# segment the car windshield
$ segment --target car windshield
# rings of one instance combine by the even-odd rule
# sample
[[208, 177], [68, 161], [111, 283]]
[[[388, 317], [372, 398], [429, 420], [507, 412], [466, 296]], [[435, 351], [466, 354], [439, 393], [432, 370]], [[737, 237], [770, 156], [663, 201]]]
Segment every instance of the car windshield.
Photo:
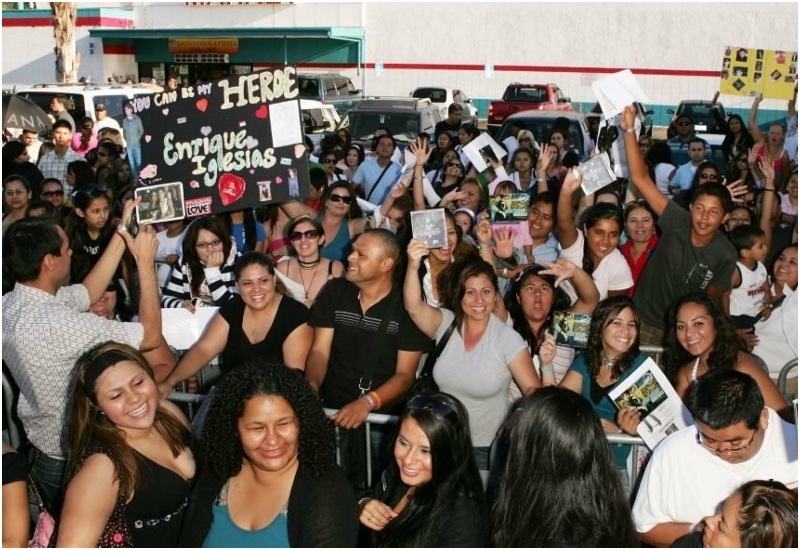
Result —
[[713, 120], [713, 116], [711, 113], [711, 105], [695, 104], [681, 104], [675, 116], [690, 116], [695, 122], [699, 119], [704, 119]]
[[349, 121], [352, 138], [356, 140], [366, 141], [371, 140], [376, 130], [380, 127], [386, 127], [398, 142], [408, 143], [417, 137], [420, 125], [418, 113], [405, 113], [393, 112], [387, 113], [349, 112]]
[[431, 99], [432, 102], [437, 103], [442, 103], [446, 102], [447, 95], [447, 91], [445, 89], [435, 88], [418, 88], [413, 92], [413, 97], [419, 99]]
[[[555, 119], [536, 119], [534, 120], [521, 118], [514, 121], [521, 127], [532, 132], [537, 143], [547, 143], [550, 135], [550, 130]], [[579, 153], [582, 159], [584, 156], [584, 142], [583, 133], [580, 124], [577, 120], [570, 120], [569, 125], [570, 133], [572, 138], [573, 146]], [[503, 127], [495, 140], [501, 142], [510, 135], [510, 124], [506, 123]]]

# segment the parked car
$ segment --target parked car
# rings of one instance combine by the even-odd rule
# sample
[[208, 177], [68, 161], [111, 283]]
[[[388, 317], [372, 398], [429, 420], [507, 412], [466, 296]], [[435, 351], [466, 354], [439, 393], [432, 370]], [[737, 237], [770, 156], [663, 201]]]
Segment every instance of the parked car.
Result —
[[399, 146], [403, 147], [415, 139], [419, 133], [426, 133], [432, 136], [436, 124], [442, 120], [439, 109], [428, 99], [419, 99], [403, 97], [393, 98], [382, 97], [378, 98], [363, 99], [355, 109], [348, 112], [338, 127], [349, 126], [353, 142], [361, 144], [367, 149], [371, 149], [371, 143], [375, 130], [381, 127], [386, 127], [396, 140]]
[[315, 73], [299, 73], [296, 78], [299, 89], [299, 98], [314, 100], [333, 105], [338, 112], [342, 115], [356, 106], [363, 98], [363, 92], [356, 88], [350, 78], [339, 74]]
[[304, 133], [309, 136], [316, 147], [324, 135], [334, 132], [341, 121], [341, 118], [333, 105], [327, 104], [315, 100], [300, 99], [300, 107]]
[[511, 135], [511, 124], [515, 123], [520, 127], [532, 132], [537, 143], [547, 143], [554, 122], [559, 118], [565, 118], [569, 123], [569, 127], [574, 147], [578, 151], [581, 161], [587, 160], [593, 143], [589, 135], [587, 122], [583, 114], [572, 111], [565, 111], [529, 110], [511, 115], [505, 121], [494, 139], [499, 143]]
[[541, 110], [572, 111], [571, 99], [563, 94], [559, 86], [555, 84], [529, 84], [511, 83], [506, 89], [501, 100], [490, 102], [487, 126], [490, 132], [494, 134], [504, 121], [511, 115], [518, 112], [530, 110]]
[[[637, 102], [635, 104], [637, 108], [637, 116], [639, 119], [643, 130], [642, 134], [652, 137], [653, 125], [653, 120], [652, 116], [655, 112], [652, 110], [647, 110], [643, 104]], [[589, 112], [585, 115], [587, 119], [596, 118], [601, 119], [602, 111], [599, 102], [596, 102]]]
[[727, 114], [722, 104], [718, 102], [713, 107], [711, 101], [703, 100], [685, 100], [680, 102], [676, 110], [668, 109], [667, 113], [673, 115], [667, 130], [667, 135], [669, 139], [677, 135], [677, 119], [681, 116], [690, 116], [695, 125], [695, 132], [707, 134], [725, 134], [724, 129], [718, 127], [717, 122], [711, 111], [712, 108], [717, 108], [722, 116], [723, 120], [727, 120]]
[[95, 105], [101, 103], [105, 105], [108, 115], [121, 123], [125, 115], [123, 105], [132, 99], [141, 98], [146, 102], [154, 93], [154, 88], [138, 84], [123, 84], [89, 83], [85, 84], [67, 83], [36, 84], [31, 87], [18, 90], [15, 94], [31, 100], [46, 112], [50, 112], [50, 104], [55, 96], [62, 95], [67, 98], [69, 105], [67, 109], [77, 124], [80, 118], [87, 116], [95, 120]]
[[421, 99], [430, 99], [433, 105], [440, 109], [440, 115], [443, 120], [447, 118], [449, 106], [454, 102], [462, 106], [462, 125], [470, 125], [477, 126], [478, 122], [478, 111], [471, 100], [462, 90], [449, 88], [431, 86], [417, 88], [411, 93], [410, 97]]

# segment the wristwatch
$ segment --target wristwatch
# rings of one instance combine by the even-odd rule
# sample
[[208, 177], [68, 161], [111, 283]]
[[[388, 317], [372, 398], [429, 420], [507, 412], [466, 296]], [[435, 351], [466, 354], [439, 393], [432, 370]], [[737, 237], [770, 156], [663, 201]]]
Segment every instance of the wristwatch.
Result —
[[627, 133], [634, 133], [636, 132], [635, 128], [628, 128], [624, 130], [626, 134]]

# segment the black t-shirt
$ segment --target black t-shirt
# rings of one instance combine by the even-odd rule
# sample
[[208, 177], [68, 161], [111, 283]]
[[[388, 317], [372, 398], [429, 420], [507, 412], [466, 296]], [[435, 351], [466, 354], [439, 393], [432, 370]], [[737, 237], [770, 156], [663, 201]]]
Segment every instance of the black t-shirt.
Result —
[[[254, 344], [249, 341], [242, 327], [242, 323], [245, 310], [245, 303], [237, 293], [219, 309], [219, 315], [229, 323], [229, 330], [227, 342], [222, 354], [222, 362], [220, 366], [222, 373], [226, 374], [251, 358], [262, 358], [269, 361], [284, 363], [282, 344], [297, 327], [307, 322], [309, 317], [308, 308], [296, 300], [283, 296], [280, 302], [271, 327], [263, 340]], [[304, 365], [291, 365], [297, 369]]]
[[28, 461], [23, 455], [14, 451], [4, 451], [2, 459], [2, 481], [3, 485], [9, 484], [21, 481], [27, 481], [30, 468]]
[[435, 127], [434, 134], [435, 136], [439, 136], [441, 133], [446, 132], [450, 134], [455, 137], [457, 137], [459, 128], [462, 126], [460, 122], [454, 124], [450, 124], [446, 119], [437, 123]]
[[[357, 399], [361, 394], [359, 383], [370, 355], [372, 343], [385, 315], [391, 315], [383, 345], [377, 353], [377, 360], [373, 368], [371, 389], [377, 389], [396, 373], [397, 355], [399, 350], [427, 352], [433, 347], [432, 340], [417, 328], [403, 306], [401, 289], [395, 288], [384, 298], [362, 313], [360, 304], [358, 287], [343, 278], [337, 278], [327, 283], [312, 307], [309, 323], [312, 327], [335, 328], [326, 376], [320, 392], [326, 407], [339, 408]], [[394, 311], [388, 310], [391, 297], [394, 297]]]
[[658, 222], [664, 233], [643, 271], [633, 299], [640, 317], [651, 326], [664, 329], [665, 313], [674, 301], [692, 292], [704, 292], [710, 287], [723, 291], [729, 290], [737, 258], [736, 249], [719, 230], [710, 243], [702, 247], [695, 247], [691, 241], [691, 215], [670, 200]]

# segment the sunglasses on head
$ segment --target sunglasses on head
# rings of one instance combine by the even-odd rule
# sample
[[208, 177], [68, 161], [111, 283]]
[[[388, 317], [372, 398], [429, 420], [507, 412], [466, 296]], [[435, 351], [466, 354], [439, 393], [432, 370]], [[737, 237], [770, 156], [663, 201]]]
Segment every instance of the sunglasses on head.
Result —
[[531, 141], [530, 138], [526, 137], [524, 137], [519, 139], [519, 142], [525, 142], [525, 141], [529, 142]]
[[73, 196], [86, 195], [92, 197], [96, 197], [104, 195], [108, 189], [106, 185], [93, 185], [84, 187], [74, 190]]
[[316, 239], [319, 235], [318, 231], [314, 229], [310, 230], [307, 230], [303, 232], [299, 231], [294, 231], [289, 234], [289, 239], [293, 242], [299, 241], [304, 237], [309, 240]]
[[439, 418], [445, 418], [451, 415], [455, 415], [455, 411], [450, 406], [443, 402], [428, 395], [418, 395], [408, 403], [407, 408], [411, 410], [426, 410], [431, 412]]
[[335, 203], [342, 202], [345, 204], [350, 205], [352, 202], [352, 197], [339, 195], [337, 194], [333, 194], [329, 195], [328, 200]]

